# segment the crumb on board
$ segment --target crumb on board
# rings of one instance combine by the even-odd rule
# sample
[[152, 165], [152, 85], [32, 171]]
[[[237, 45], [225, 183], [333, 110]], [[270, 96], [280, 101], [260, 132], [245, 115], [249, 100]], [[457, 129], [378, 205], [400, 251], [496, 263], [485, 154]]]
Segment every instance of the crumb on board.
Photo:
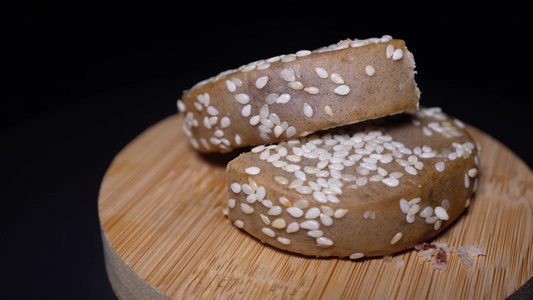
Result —
[[425, 242], [413, 247], [418, 251], [417, 255], [422, 259], [422, 263], [428, 261], [430, 264], [432, 269], [437, 269], [441, 271], [445, 271], [450, 254], [458, 254], [462, 266], [468, 269], [473, 266], [473, 258], [481, 255], [486, 256], [486, 252], [481, 247], [477, 245], [465, 247], [448, 247], [447, 243], [440, 243], [430, 244]]

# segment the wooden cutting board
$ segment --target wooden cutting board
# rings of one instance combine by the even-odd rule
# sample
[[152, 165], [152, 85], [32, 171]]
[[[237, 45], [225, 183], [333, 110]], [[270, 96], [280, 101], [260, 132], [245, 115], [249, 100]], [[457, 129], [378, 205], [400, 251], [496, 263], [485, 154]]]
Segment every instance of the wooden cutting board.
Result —
[[182, 117], [175, 115], [162, 121], [145, 131], [117, 155], [103, 178], [99, 198], [99, 211], [108, 276], [117, 295], [123, 299], [186, 299], [190, 298], [219, 299], [339, 299], [501, 299], [511, 294], [533, 275], [533, 173], [522, 161], [504, 146], [489, 136], [472, 127], [467, 128], [482, 147], [482, 159], [480, 187], [470, 206], [457, 222], [431, 242], [446, 242], [451, 247], [479, 245], [488, 255], [473, 258], [473, 266], [467, 269], [461, 264], [458, 255], [450, 255], [446, 271], [435, 270], [412, 250], [395, 255], [389, 263], [382, 258], [354, 261], [347, 259], [306, 257], [281, 251], [266, 245], [233, 226], [223, 213], [227, 200], [225, 181], [225, 166], [235, 154], [199, 155], [190, 146], [181, 129]]

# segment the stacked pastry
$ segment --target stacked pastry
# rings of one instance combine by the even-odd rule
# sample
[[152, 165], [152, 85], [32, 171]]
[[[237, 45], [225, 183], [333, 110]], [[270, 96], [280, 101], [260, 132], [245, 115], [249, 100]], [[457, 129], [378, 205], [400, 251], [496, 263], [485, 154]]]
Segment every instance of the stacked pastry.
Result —
[[200, 152], [225, 152], [252, 145], [251, 151], [243, 153], [229, 163], [227, 168], [228, 200], [228, 216], [235, 225], [262, 241], [278, 248], [306, 255], [348, 257], [355, 259], [363, 257], [388, 255], [414, 246], [435, 236], [455, 220], [469, 204], [478, 182], [479, 150], [462, 122], [444, 113], [438, 108], [418, 108], [420, 94], [415, 81], [415, 60], [403, 41], [384, 36], [380, 38], [347, 40], [312, 51], [304, 50], [251, 63], [201, 82], [186, 92], [178, 102], [179, 111], [184, 115], [183, 129], [193, 147]]

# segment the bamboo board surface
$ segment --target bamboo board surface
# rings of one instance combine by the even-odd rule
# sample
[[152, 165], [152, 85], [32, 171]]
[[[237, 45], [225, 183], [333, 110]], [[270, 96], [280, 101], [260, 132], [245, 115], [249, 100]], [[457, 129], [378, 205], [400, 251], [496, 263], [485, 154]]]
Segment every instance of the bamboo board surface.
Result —
[[[98, 202], [107, 272], [115, 293], [122, 299], [186, 299], [191, 298], [214, 299], [319, 299], [421, 299], [501, 299], [507, 297], [527, 281], [533, 274], [533, 173], [522, 161], [504, 146], [486, 134], [469, 126], [469, 131], [482, 147], [480, 187], [466, 212], [447, 230], [431, 242], [447, 242], [450, 247], [479, 245], [488, 255], [473, 258], [473, 266], [467, 269], [460, 263], [458, 255], [450, 255], [446, 271], [435, 270], [418, 256], [416, 250], [410, 250], [393, 256], [392, 261], [387, 263], [381, 258], [366, 259], [354, 261], [348, 259], [307, 257], [277, 250], [264, 244], [233, 226], [222, 212], [227, 203], [225, 167], [234, 154], [216, 155], [199, 155], [190, 147], [181, 127], [182, 118], [176, 114], [149, 128], [119, 153], [104, 176]], [[398, 264], [402, 261], [406, 264], [402, 267]]]

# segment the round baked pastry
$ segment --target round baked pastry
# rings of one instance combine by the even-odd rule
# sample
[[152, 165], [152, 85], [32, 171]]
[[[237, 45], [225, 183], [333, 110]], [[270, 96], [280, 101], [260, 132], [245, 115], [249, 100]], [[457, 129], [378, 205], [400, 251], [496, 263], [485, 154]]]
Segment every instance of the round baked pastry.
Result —
[[419, 93], [414, 77], [415, 61], [402, 40], [396, 40], [389, 36], [362, 40], [344, 40], [336, 44], [313, 51], [301, 50], [294, 54], [282, 55], [254, 62], [234, 70], [229, 70], [198, 84], [186, 91], [178, 102], [179, 111], [185, 115], [183, 128], [194, 148], [201, 152], [225, 152], [239, 147], [272, 143], [304, 136], [316, 131], [402, 112], [418, 105]]
[[258, 146], [232, 160], [227, 167], [227, 180], [229, 193], [228, 216], [235, 225], [264, 242], [278, 248], [306, 255], [349, 257], [353, 259], [364, 257], [388, 255], [414, 246], [435, 236], [454, 221], [468, 207], [472, 193], [477, 189], [480, 158], [478, 147], [465, 129], [462, 122], [445, 114], [438, 108], [423, 108], [414, 114], [403, 114], [336, 128], [273, 145]]

